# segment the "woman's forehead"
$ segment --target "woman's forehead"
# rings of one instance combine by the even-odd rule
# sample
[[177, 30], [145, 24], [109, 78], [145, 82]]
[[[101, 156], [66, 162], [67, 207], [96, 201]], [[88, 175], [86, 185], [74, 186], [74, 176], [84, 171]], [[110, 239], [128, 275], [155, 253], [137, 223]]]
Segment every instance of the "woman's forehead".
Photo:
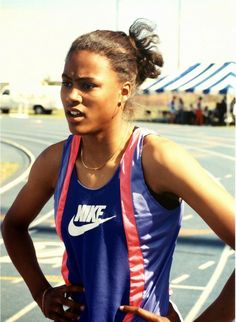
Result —
[[65, 73], [73, 74], [76, 72], [77, 74], [86, 73], [86, 76], [93, 77], [92, 75], [94, 74], [98, 74], [107, 73], [113, 72], [109, 61], [105, 56], [92, 52], [83, 50], [81, 51], [75, 51], [70, 54], [67, 58], [65, 63], [64, 72]]

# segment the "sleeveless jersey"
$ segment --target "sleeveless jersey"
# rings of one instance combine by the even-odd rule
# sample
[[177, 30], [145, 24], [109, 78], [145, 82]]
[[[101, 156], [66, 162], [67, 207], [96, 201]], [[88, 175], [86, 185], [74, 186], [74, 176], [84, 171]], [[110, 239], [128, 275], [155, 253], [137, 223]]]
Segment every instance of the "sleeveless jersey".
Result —
[[80, 137], [71, 135], [67, 140], [64, 147], [61, 169], [55, 192], [55, 216], [57, 233], [63, 241], [65, 245], [62, 267], [62, 274], [66, 284], [82, 284], [86, 292], [74, 296], [75, 300], [85, 305], [85, 310], [82, 314], [79, 321], [84, 322], [99, 322], [142, 321], [142, 319], [131, 314], [125, 314], [119, 310], [119, 305], [132, 305], [142, 307], [157, 314], [165, 316], [168, 312], [169, 300], [169, 277], [173, 254], [180, 226], [182, 211], [182, 205], [172, 210], [165, 209], [153, 196], [145, 182], [141, 158], [144, 136], [153, 133], [148, 130], [137, 128], [132, 134], [126, 150], [122, 157], [120, 164], [110, 181], [100, 188], [92, 189], [85, 187], [78, 181], [75, 164], [79, 149]]

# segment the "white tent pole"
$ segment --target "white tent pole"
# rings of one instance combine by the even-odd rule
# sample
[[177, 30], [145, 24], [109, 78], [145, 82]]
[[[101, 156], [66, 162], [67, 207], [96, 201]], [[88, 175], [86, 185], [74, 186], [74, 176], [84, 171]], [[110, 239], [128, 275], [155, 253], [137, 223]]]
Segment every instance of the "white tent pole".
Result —
[[178, 23], [177, 21], [178, 25], [178, 45], [177, 43], [178, 47], [178, 57], [177, 66], [179, 70], [180, 68], [180, 63], [181, 47], [181, 0], [179, 0], [178, 3]]
[[119, 7], [120, 3], [118, 2], [121, 0], [116, 0], [115, 15], [115, 27], [117, 32], [119, 29]]
[[225, 120], [226, 126], [229, 126], [231, 121], [230, 105], [230, 95], [228, 91], [227, 90], [225, 97], [226, 95], [226, 104], [227, 106]]

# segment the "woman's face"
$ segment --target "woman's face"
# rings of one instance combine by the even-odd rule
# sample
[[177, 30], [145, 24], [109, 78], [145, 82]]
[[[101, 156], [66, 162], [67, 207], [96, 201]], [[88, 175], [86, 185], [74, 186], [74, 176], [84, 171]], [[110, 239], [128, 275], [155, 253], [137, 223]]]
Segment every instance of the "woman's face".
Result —
[[109, 62], [107, 58], [98, 54], [82, 50], [84, 51], [75, 51], [67, 58], [62, 76], [61, 98], [70, 130], [73, 134], [83, 134], [96, 133], [106, 128], [119, 117], [121, 116], [122, 110], [119, 106], [119, 102], [121, 98], [122, 86], [117, 77], [116, 73], [112, 70]]

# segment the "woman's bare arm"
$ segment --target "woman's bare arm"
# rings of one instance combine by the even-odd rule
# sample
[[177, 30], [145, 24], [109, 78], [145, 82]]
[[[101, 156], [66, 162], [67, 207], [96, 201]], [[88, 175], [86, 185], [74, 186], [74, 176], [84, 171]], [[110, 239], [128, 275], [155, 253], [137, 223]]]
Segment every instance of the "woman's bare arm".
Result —
[[[188, 205], [194, 209], [217, 235], [224, 241], [233, 248], [235, 247], [234, 239], [235, 219], [235, 200], [229, 193], [210, 176], [190, 154], [179, 146], [169, 140], [157, 138], [152, 136], [144, 147], [143, 159], [143, 163], [145, 178], [148, 184], [153, 191], [160, 194], [166, 192], [171, 193], [186, 201]], [[152, 175], [156, 172], [156, 176]]]
[[[228, 192], [211, 177], [189, 153], [174, 143], [166, 139], [158, 138], [152, 136], [148, 139], [143, 152], [143, 164], [146, 181], [153, 191], [160, 193], [168, 192], [185, 200], [201, 217], [218, 236], [227, 244], [235, 249], [235, 200]], [[204, 313], [208, 316], [207, 322], [215, 321], [222, 321], [222, 314], [224, 314], [225, 322], [230, 320], [235, 311], [234, 304], [234, 274], [229, 279], [220, 295], [217, 299], [196, 321], [206, 321]], [[224, 303], [225, 308], [222, 312], [222, 307], [219, 302]], [[155, 172], [157, 176], [153, 176]]]
[[33, 166], [26, 184], [19, 193], [16, 199], [6, 215], [2, 224], [2, 234], [7, 250], [12, 261], [25, 281], [31, 292], [34, 299], [36, 300], [46, 288], [50, 286], [43, 274], [38, 264], [32, 240], [28, 232], [28, 228], [30, 224], [38, 214], [42, 208], [52, 195], [53, 194], [59, 170], [63, 143], [58, 143], [48, 148], [38, 157]]

